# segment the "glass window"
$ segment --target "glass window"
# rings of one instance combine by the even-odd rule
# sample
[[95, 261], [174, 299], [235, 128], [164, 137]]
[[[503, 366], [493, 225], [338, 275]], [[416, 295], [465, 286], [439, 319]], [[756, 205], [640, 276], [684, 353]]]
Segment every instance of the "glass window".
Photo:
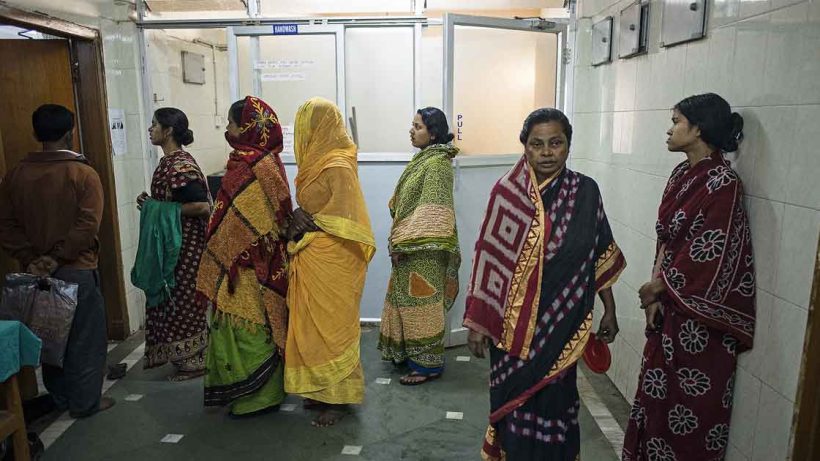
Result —
[[355, 110], [359, 152], [406, 152], [412, 149], [408, 134], [414, 111], [414, 52], [412, 27], [351, 27], [346, 30], [345, 42], [346, 68], [347, 116], [352, 117]]
[[557, 60], [557, 34], [463, 26], [456, 26], [454, 42], [454, 63], [453, 100], [455, 120], [451, 122], [457, 135], [456, 142], [464, 154], [511, 154], [523, 152], [518, 137], [523, 121], [530, 112], [538, 107], [555, 106], [555, 88]]

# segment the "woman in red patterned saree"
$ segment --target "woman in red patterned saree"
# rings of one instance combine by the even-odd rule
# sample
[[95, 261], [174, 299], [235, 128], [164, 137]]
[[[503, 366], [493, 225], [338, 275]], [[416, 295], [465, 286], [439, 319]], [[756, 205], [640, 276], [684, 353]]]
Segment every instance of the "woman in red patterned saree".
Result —
[[226, 140], [232, 148], [206, 233], [207, 243], [200, 265], [197, 282], [198, 295], [213, 306], [204, 385], [204, 406], [229, 406], [232, 417], [253, 416], [277, 410], [285, 396], [283, 353], [287, 336], [287, 309], [285, 299], [288, 287], [286, 241], [283, 236], [292, 210], [291, 198], [284, 166], [279, 156], [283, 148], [283, 137], [280, 122], [274, 110], [259, 98], [248, 96], [243, 100], [237, 101], [229, 108]]
[[[193, 134], [189, 127], [187, 116], [179, 109], [167, 107], [156, 110], [148, 133], [151, 143], [162, 148], [164, 154], [152, 177], [150, 200], [181, 202], [182, 246], [174, 272], [175, 285], [170, 294], [170, 298], [146, 310], [146, 342], [144, 368], [159, 367], [171, 361], [177, 371], [168, 378], [172, 381], [182, 381], [198, 377], [205, 373], [205, 353], [208, 343], [206, 316], [207, 305], [195, 296], [196, 276], [201, 256], [205, 246], [205, 232], [211, 207], [206, 179], [193, 156], [183, 148], [193, 142]], [[136, 199], [139, 208], [150, 196], [144, 192]]]
[[743, 120], [720, 95], [704, 94], [685, 98], [674, 107], [667, 141], [668, 151], [686, 153], [688, 159], [673, 170], [662, 198], [657, 223], [657, 257], [652, 279], [640, 289], [640, 297], [647, 319], [647, 338], [637, 392], [630, 416], [623, 451], [623, 461], [649, 460], [653, 461], [724, 460], [728, 440], [737, 355], [752, 347], [755, 323], [755, 274], [749, 225], [742, 201], [743, 189], [740, 179], [722, 153], [736, 151], [742, 136]]
[[475, 356], [484, 357], [484, 349], [489, 347], [491, 364], [490, 385], [491, 412], [482, 452], [482, 459], [575, 461], [580, 453], [580, 430], [578, 424], [579, 397], [576, 382], [576, 364], [589, 340], [592, 327], [592, 310], [596, 294], [600, 296], [605, 309], [598, 333], [603, 341], [611, 343], [618, 331], [612, 287], [625, 266], [625, 261], [613, 238], [597, 185], [592, 179], [565, 168], [573, 130], [564, 114], [555, 109], [538, 109], [527, 118], [520, 136], [526, 152], [521, 160], [493, 187], [476, 249], [464, 323], [470, 329], [469, 346]]

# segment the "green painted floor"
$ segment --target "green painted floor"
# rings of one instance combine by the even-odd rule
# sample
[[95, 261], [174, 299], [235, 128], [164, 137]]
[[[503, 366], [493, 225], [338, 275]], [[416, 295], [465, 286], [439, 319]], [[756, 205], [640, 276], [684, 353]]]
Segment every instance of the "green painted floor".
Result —
[[[407, 387], [399, 385], [400, 372], [381, 360], [376, 349], [378, 330], [365, 327], [362, 337], [362, 357], [367, 383], [365, 404], [332, 428], [318, 429], [310, 425], [312, 413], [302, 410], [300, 400], [289, 396], [285, 403], [297, 404], [296, 411], [275, 413], [244, 420], [230, 420], [224, 409], [204, 409], [201, 379], [182, 383], [171, 383], [166, 380], [170, 367], [145, 371], [139, 362], [106, 393], [117, 400], [116, 407], [90, 418], [74, 422], [46, 451], [44, 460], [151, 460], [294, 460], [478, 460], [488, 414], [487, 361], [473, 358], [468, 362], [458, 362], [455, 357], [469, 355], [466, 347], [448, 349], [446, 355], [447, 370], [441, 379], [421, 386]], [[607, 461], [619, 458], [586, 407], [582, 405], [580, 420], [582, 435], [582, 459], [586, 461]], [[587, 370], [585, 374], [596, 394], [623, 429], [630, 408], [608, 379]], [[118, 363], [143, 340], [139, 335], [121, 344], [109, 354], [109, 363]], [[180, 434], [184, 436], [176, 445], [159, 441], [168, 434]], [[360, 456], [342, 455], [343, 447], [362, 446]], [[463, 421], [445, 419], [447, 411], [464, 412]], [[129, 394], [143, 394], [143, 398], [135, 403], [123, 400]], [[376, 384], [376, 378], [391, 378], [390, 385]]]

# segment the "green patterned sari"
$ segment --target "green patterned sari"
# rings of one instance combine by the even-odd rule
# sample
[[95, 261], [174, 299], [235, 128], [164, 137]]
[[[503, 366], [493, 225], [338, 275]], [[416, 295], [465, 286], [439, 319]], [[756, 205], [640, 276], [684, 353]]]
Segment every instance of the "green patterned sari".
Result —
[[379, 346], [384, 360], [407, 364], [415, 371], [426, 374], [439, 373], [443, 368], [445, 314], [452, 306], [458, 291], [458, 272], [460, 256], [453, 201], [453, 186], [454, 178], [451, 160], [459, 150], [450, 144], [444, 145], [430, 145], [417, 154], [408, 165], [397, 184], [390, 206], [393, 223], [389, 240], [390, 255], [399, 255], [398, 262], [394, 262], [382, 316]]

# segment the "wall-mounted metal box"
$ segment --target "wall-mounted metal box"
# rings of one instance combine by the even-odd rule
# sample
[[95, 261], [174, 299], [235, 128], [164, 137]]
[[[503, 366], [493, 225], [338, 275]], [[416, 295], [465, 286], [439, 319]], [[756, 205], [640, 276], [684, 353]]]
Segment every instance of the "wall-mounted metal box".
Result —
[[608, 17], [592, 25], [592, 65], [599, 65], [611, 62], [612, 48], [612, 31], [613, 17]]
[[205, 74], [204, 55], [183, 51], [182, 52], [183, 76], [183, 82], [188, 83], [204, 85], [205, 83]]
[[648, 0], [637, 1], [620, 12], [619, 31], [619, 58], [625, 58], [635, 56], [647, 52], [647, 40], [649, 24], [649, 4]]
[[663, 12], [661, 35], [661, 46], [667, 47], [682, 43], [699, 39], [705, 37], [706, 4], [707, 0], [663, 0]]

